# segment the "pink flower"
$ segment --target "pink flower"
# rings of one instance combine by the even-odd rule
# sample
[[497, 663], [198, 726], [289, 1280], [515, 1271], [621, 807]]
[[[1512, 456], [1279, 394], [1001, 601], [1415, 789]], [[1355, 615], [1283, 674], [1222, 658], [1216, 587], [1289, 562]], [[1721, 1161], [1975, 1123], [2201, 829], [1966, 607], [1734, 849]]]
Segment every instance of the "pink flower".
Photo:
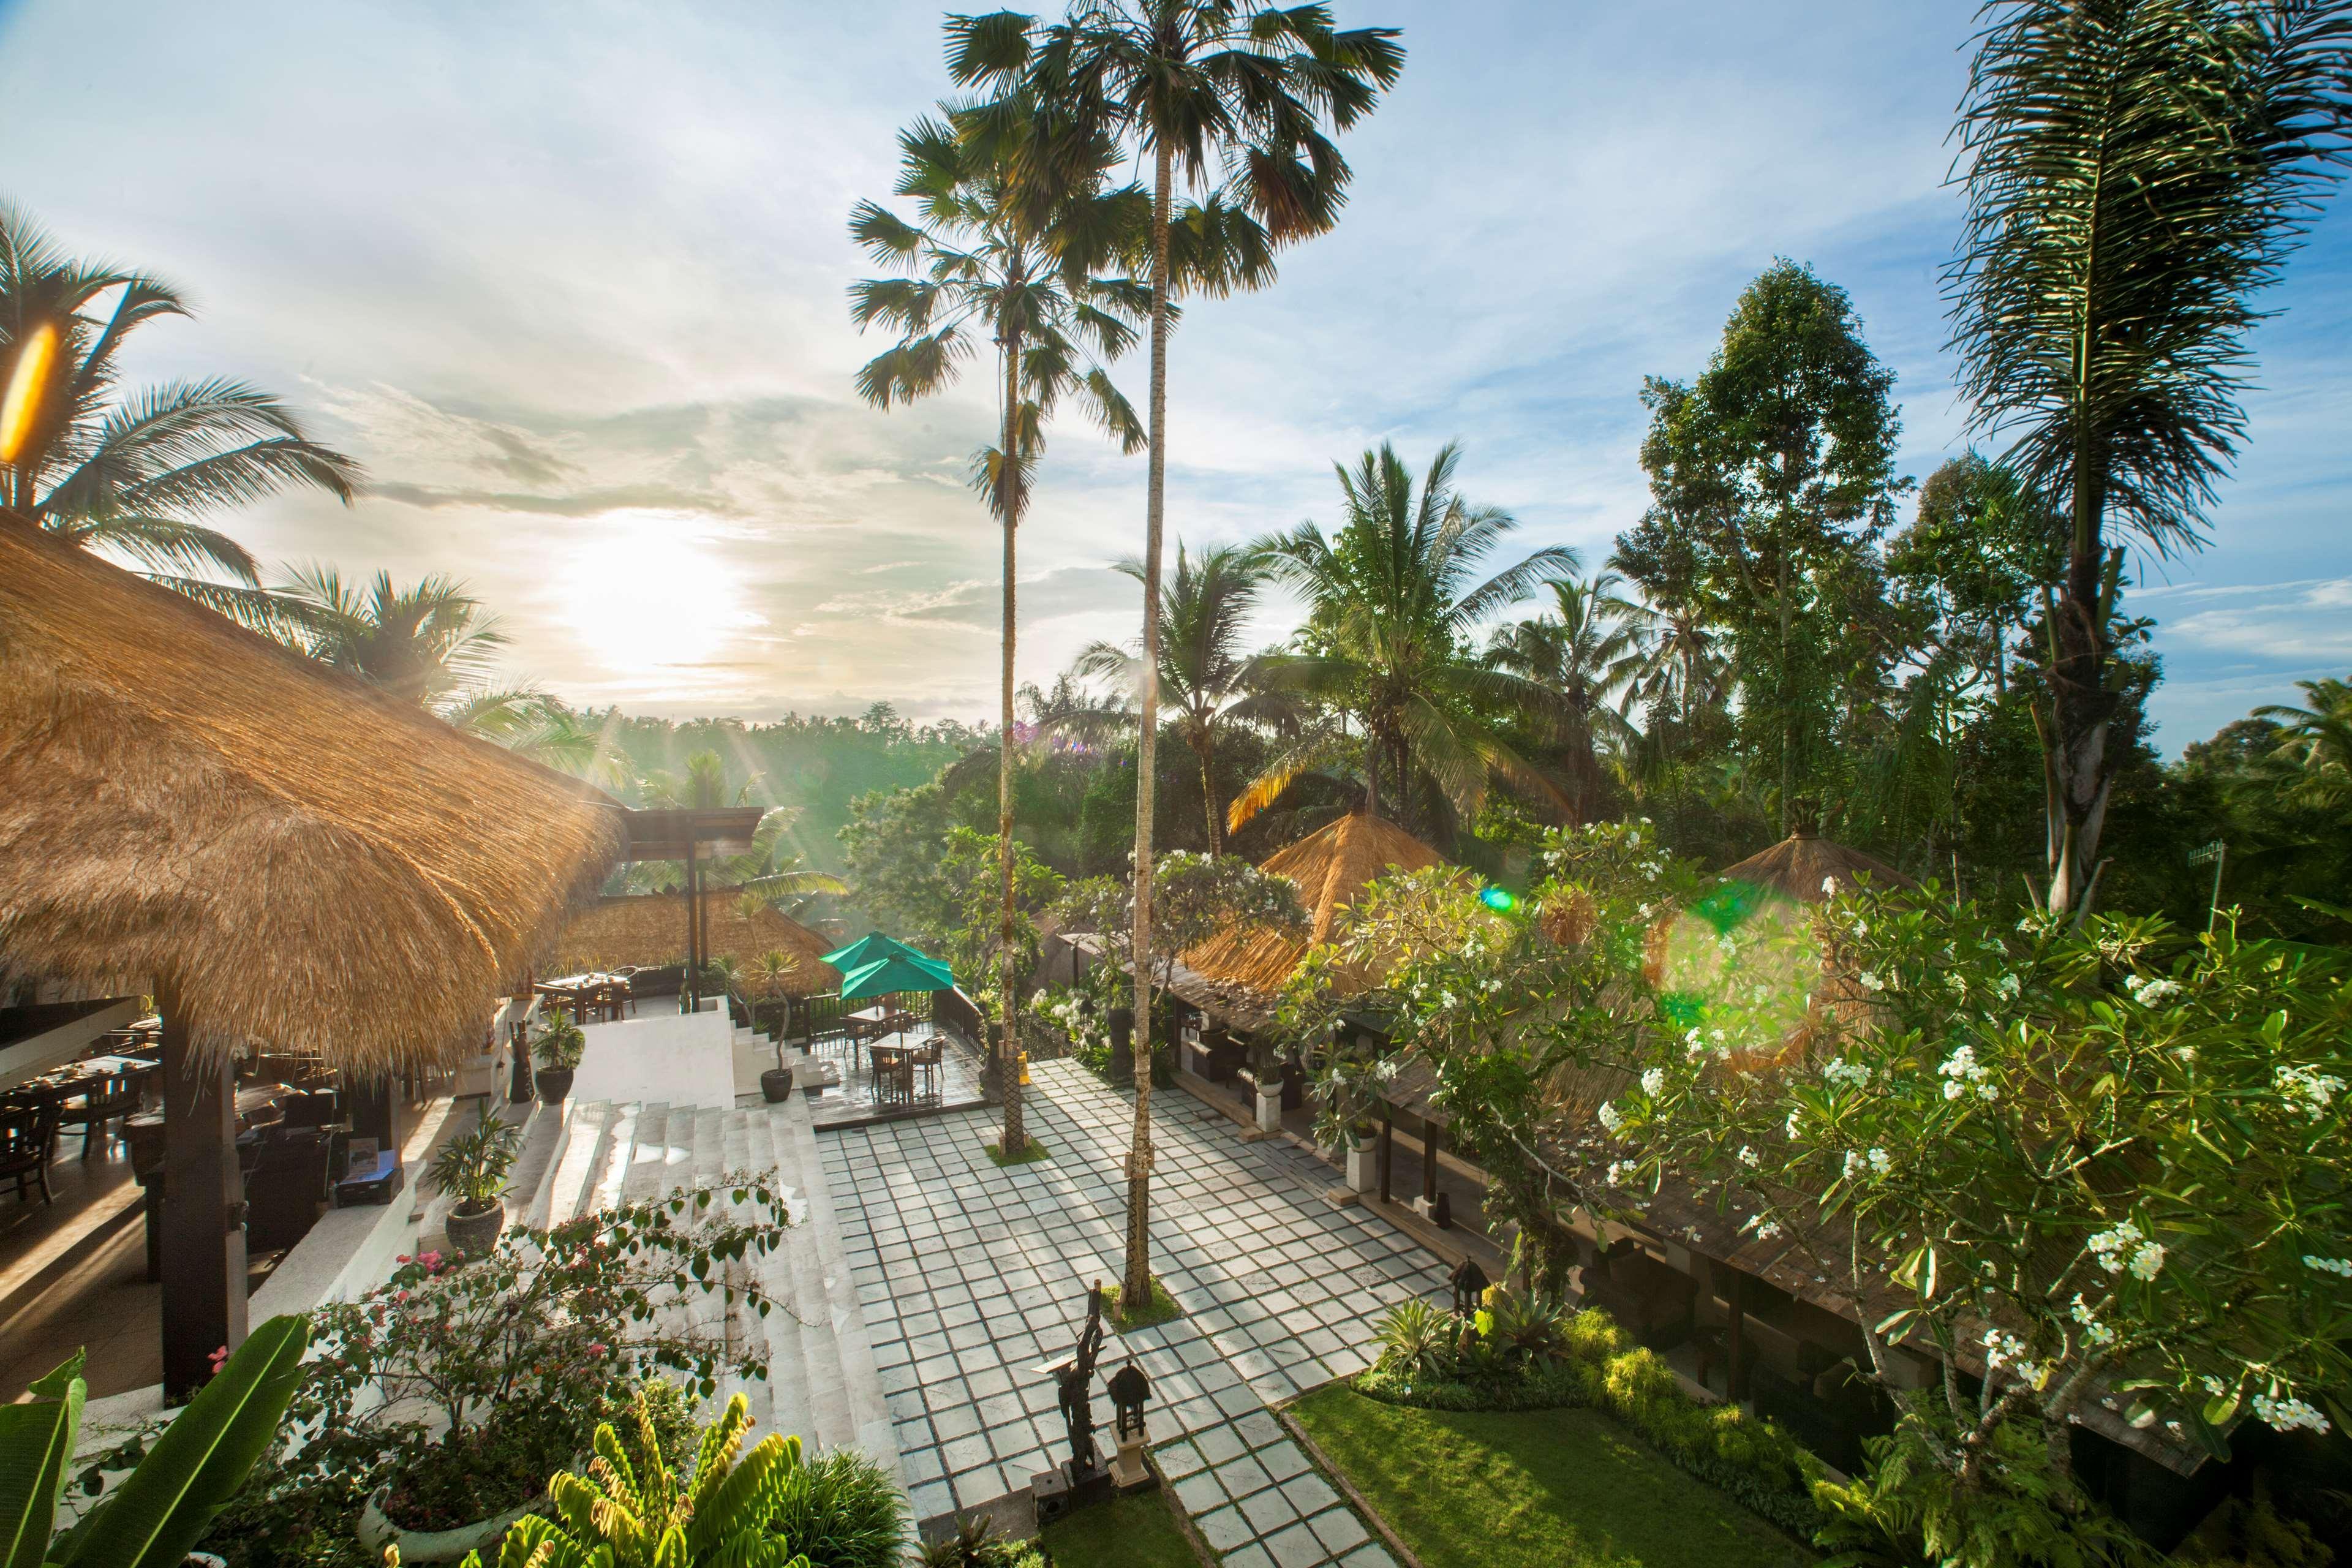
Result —
[[396, 1255], [395, 1260], [397, 1264], [404, 1265], [409, 1264], [412, 1260], [411, 1255], [406, 1254]]
[[437, 1270], [442, 1259], [442, 1253], [436, 1249], [422, 1254], [417, 1260], [429, 1269]]
[[405, 1288], [395, 1292], [394, 1300], [405, 1303], [410, 1298], [410, 1293]]
[[230, 1355], [229, 1348], [224, 1344], [212, 1352], [208, 1358], [213, 1373], [218, 1374]]
[[608, 1348], [604, 1342], [592, 1342], [587, 1348], [592, 1355], [603, 1356], [606, 1352]]

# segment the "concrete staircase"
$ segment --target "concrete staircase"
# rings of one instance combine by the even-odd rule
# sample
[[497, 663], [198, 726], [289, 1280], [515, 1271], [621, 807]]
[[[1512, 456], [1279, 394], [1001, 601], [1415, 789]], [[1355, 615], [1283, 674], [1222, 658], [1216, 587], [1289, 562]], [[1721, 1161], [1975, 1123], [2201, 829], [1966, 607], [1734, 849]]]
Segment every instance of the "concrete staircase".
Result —
[[733, 1175], [771, 1170], [793, 1221], [781, 1246], [768, 1255], [729, 1265], [741, 1283], [754, 1271], [777, 1306], [764, 1319], [740, 1305], [727, 1309], [720, 1292], [686, 1297], [670, 1309], [725, 1333], [732, 1348], [763, 1343], [770, 1363], [766, 1379], [741, 1383], [761, 1429], [796, 1433], [811, 1452], [846, 1446], [861, 1449], [903, 1484], [888, 1413], [826, 1184], [806, 1103], [796, 1094], [782, 1105], [719, 1110], [645, 1102], [571, 1101], [533, 1112], [507, 1205], [509, 1226], [548, 1226], [620, 1203], [640, 1201]]

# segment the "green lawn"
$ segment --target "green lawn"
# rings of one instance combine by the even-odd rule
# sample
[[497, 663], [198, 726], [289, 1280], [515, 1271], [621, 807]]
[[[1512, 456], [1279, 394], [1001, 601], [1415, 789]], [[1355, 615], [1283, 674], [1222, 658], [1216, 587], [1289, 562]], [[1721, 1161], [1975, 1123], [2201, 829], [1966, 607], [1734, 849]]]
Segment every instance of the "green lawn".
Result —
[[1041, 1542], [1058, 1568], [1201, 1568], [1201, 1561], [1172, 1516], [1163, 1490], [1156, 1489], [1080, 1510], [1042, 1530]]
[[1428, 1568], [1790, 1568], [1811, 1561], [1811, 1554], [1716, 1489], [1686, 1475], [1603, 1415], [1582, 1409], [1502, 1413], [1453, 1413], [1394, 1407], [1336, 1384], [1297, 1403], [1291, 1413]]

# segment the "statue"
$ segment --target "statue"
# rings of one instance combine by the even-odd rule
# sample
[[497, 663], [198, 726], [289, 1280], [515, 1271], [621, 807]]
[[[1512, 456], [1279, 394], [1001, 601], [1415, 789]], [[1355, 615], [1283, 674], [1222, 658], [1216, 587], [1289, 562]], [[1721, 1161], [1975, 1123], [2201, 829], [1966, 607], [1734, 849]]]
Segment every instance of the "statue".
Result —
[[1038, 1368], [1057, 1381], [1060, 1410], [1065, 1419], [1071, 1446], [1067, 1462], [1033, 1477], [1032, 1490], [1040, 1522], [1052, 1521], [1075, 1508], [1109, 1495], [1109, 1480], [1096, 1450], [1091, 1396], [1098, 1353], [1104, 1338], [1102, 1321], [1103, 1297], [1098, 1280], [1090, 1288], [1087, 1318], [1070, 1360], [1058, 1365]]

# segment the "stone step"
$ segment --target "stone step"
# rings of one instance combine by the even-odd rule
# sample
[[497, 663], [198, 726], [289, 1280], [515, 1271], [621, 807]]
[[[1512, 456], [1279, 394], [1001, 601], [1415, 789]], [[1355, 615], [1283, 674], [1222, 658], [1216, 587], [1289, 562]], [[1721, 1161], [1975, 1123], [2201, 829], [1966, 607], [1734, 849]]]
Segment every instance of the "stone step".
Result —
[[670, 1108], [666, 1102], [649, 1102], [638, 1106], [635, 1142], [623, 1175], [619, 1195], [624, 1203], [637, 1203], [657, 1196], [663, 1189]]
[[504, 1120], [523, 1121], [523, 1140], [502, 1201], [509, 1228], [526, 1223], [548, 1180], [562, 1144], [566, 1120], [563, 1107], [535, 1103], [526, 1106], [501, 1107], [498, 1114]]
[[694, 1117], [693, 1173], [698, 1182], [716, 1185], [724, 1172], [723, 1112], [715, 1109], [704, 1108], [697, 1110]]
[[639, 1102], [625, 1102], [620, 1106], [608, 1132], [604, 1158], [598, 1161], [590, 1189], [590, 1196], [581, 1212], [615, 1209], [623, 1202], [622, 1192], [635, 1151], [637, 1124], [646, 1108]]
[[530, 1206], [530, 1224], [537, 1228], [564, 1224], [581, 1213], [605, 1152], [617, 1110], [607, 1101], [572, 1102], [562, 1102], [562, 1131], [547, 1173]]

